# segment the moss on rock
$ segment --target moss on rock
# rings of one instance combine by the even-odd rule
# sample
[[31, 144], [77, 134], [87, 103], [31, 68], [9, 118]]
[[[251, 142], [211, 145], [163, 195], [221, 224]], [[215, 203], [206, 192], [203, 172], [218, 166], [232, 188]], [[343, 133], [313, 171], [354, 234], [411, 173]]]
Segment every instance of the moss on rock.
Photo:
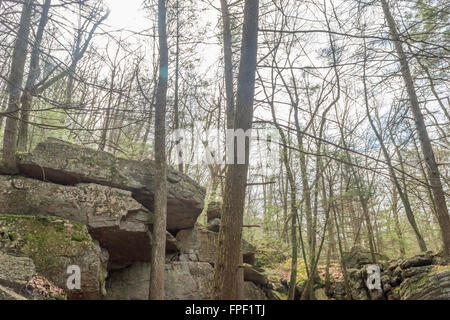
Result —
[[81, 268], [82, 277], [81, 290], [75, 290], [68, 292], [69, 297], [76, 298], [99, 298], [101, 283], [99, 249], [93, 242], [87, 230], [86, 226], [67, 220], [56, 217], [46, 216], [12, 215], [0, 215], [0, 251], [12, 255], [30, 257], [36, 266], [36, 271], [60, 287], [65, 288], [68, 275], [67, 268], [71, 265], [77, 265]]

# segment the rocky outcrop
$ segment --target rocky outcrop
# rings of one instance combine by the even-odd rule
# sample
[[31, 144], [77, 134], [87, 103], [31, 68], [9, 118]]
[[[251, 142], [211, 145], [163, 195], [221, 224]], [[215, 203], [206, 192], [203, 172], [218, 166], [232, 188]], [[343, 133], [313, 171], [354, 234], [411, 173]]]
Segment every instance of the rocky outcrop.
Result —
[[32, 279], [36, 272], [35, 266], [32, 259], [25, 257], [17, 257], [5, 254], [0, 252], [0, 285], [7, 287], [14, 290], [19, 291], [25, 288], [26, 284]]
[[[59, 292], [63, 288], [68, 299], [148, 299], [150, 270], [153, 193], [154, 165], [151, 161], [140, 162], [116, 158], [111, 154], [73, 145], [59, 140], [50, 139], [36, 147], [33, 153], [19, 156], [20, 174], [15, 176], [0, 176], [0, 283], [0, 299], [45, 299], [50, 297], [47, 291]], [[168, 175], [169, 196], [167, 212], [168, 224], [166, 236], [166, 272], [165, 283], [166, 299], [210, 299], [218, 233], [194, 225], [203, 207], [204, 190], [188, 177], [170, 169]], [[254, 268], [256, 248], [242, 239], [242, 251], [245, 268], [245, 292], [248, 299], [267, 299], [270, 295], [270, 285], [262, 270]], [[69, 276], [67, 267], [76, 265], [81, 269], [81, 289], [69, 290], [66, 283]], [[209, 205], [208, 217], [215, 217], [220, 225], [221, 203]]]
[[[75, 185], [81, 183], [93, 183], [113, 187], [118, 189], [130, 191], [133, 197], [151, 211], [153, 211], [154, 199], [154, 162], [149, 160], [143, 161], [137, 161], [118, 158], [107, 152], [102, 152], [50, 138], [38, 145], [31, 154], [20, 155], [18, 160], [20, 173], [29, 177], [65, 185]], [[198, 216], [202, 212], [205, 190], [189, 177], [170, 168], [169, 167], [167, 180], [168, 184], [167, 225], [167, 230], [179, 230], [193, 227]]]
[[[196, 227], [191, 229], [181, 230], [176, 236], [176, 242], [180, 252], [173, 254], [168, 253], [166, 257], [165, 293], [167, 300], [206, 300], [211, 298], [211, 289], [213, 278], [213, 265], [215, 257], [218, 234], [207, 230], [201, 227]], [[107, 299], [133, 299], [144, 300], [148, 298], [150, 271], [150, 264], [146, 262], [137, 262], [118, 270], [112, 271], [106, 282]], [[244, 274], [246, 282], [246, 299], [268, 299], [265, 291], [268, 287], [268, 280], [262, 273], [251, 266], [246, 265]], [[243, 241], [243, 253], [249, 254], [249, 250], [255, 250], [252, 246]]]
[[[66, 289], [67, 296], [71, 299], [97, 299], [101, 298], [104, 279], [101, 258], [101, 250], [92, 240], [85, 226], [55, 217], [0, 215], [0, 250], [3, 254], [0, 258], [0, 268], [2, 276], [1, 284], [13, 289], [21, 289], [33, 275], [34, 270], [48, 279], [58, 287]], [[66, 283], [68, 277], [67, 270], [70, 265], [79, 266], [82, 274], [81, 289], [67, 290]]]
[[122, 261], [150, 260], [151, 251], [151, 239], [148, 226], [152, 221], [152, 214], [144, 207], [131, 197], [131, 192], [94, 184], [79, 184], [75, 186], [65, 186], [22, 177], [0, 176], [0, 214], [24, 214], [56, 216], [83, 224], [88, 226], [89, 231], [93, 238], [99, 241], [101, 247], [107, 249], [110, 253], [111, 262]]
[[178, 242], [180, 249], [180, 260], [185, 261], [192, 261], [207, 262], [213, 264], [215, 260], [216, 248], [218, 236], [217, 233], [212, 232], [205, 229], [201, 227], [194, 227], [196, 228], [182, 230], [177, 233], [176, 238]]
[[[347, 270], [349, 281], [349, 285], [352, 299], [357, 300], [450, 300], [450, 266], [449, 261], [437, 253], [426, 252], [407, 259], [403, 259], [377, 264], [380, 269], [380, 290], [369, 288], [367, 284], [368, 275], [367, 271], [371, 261], [365, 263], [366, 260], [360, 256], [361, 250], [355, 248], [352, 252], [353, 257], [346, 261], [348, 266], [354, 266]], [[345, 299], [345, 289], [343, 281], [334, 283], [334, 290], [332, 297], [338, 299]]]
[[343, 262], [346, 266], [348, 268], [359, 268], [370, 263], [371, 261], [370, 254], [371, 253], [366, 251], [359, 247], [353, 247], [350, 252], [344, 252], [343, 257]]
[[[213, 271], [212, 267], [209, 263], [181, 261], [166, 264], [165, 272], [165, 291], [166, 299], [171, 300], [205, 300], [210, 299]], [[108, 278], [106, 287], [107, 293], [106, 299], [119, 300], [147, 300], [149, 295], [150, 263], [135, 263], [130, 266], [122, 270], [111, 273], [110, 277]]]
[[[208, 204], [207, 217], [207, 229], [212, 232], [218, 233], [221, 221], [222, 207], [222, 203], [220, 202], [214, 201]], [[241, 248], [243, 256], [243, 262], [252, 265], [256, 265], [256, 260], [255, 256], [256, 252], [256, 248], [252, 245], [243, 239], [242, 238], [242, 243]]]
[[254, 283], [250, 281], [245, 281], [244, 284], [244, 294], [245, 300], [268, 300], [268, 299], [265, 293]]
[[213, 232], [219, 232], [221, 220], [218, 218], [216, 218], [207, 222], [207, 229]]
[[44, 277], [37, 274], [33, 260], [27, 257], [13, 256], [0, 252], [0, 300], [34, 300], [57, 299], [65, 299], [66, 296], [63, 290], [54, 285]]
[[[0, 176], [0, 214], [23, 214], [56, 216], [83, 224], [87, 226], [92, 237], [98, 241], [101, 247], [110, 252], [110, 260], [111, 266], [120, 262], [149, 261], [151, 254], [151, 235], [149, 231], [153, 218], [153, 214], [131, 197], [131, 192], [110, 187], [93, 184], [78, 184], [74, 186], [65, 186], [23, 177]], [[174, 251], [178, 250], [176, 240], [171, 234], [167, 232], [167, 250]]]
[[165, 281], [166, 295], [166, 299], [173, 300], [206, 300], [211, 299], [211, 288], [214, 274], [212, 266], [208, 263], [200, 262], [196, 263], [192, 262], [180, 262], [182, 261], [169, 264], [166, 265], [166, 276]]
[[404, 275], [405, 279], [401, 284], [399, 288], [400, 300], [450, 300], [450, 265], [446, 266], [434, 266], [430, 268], [414, 267], [408, 270]]
[[268, 286], [269, 282], [267, 278], [262, 272], [262, 270], [258, 270], [254, 267], [248, 265], [244, 265], [244, 278], [246, 281], [250, 281], [257, 285], [259, 285], [259, 287], [263, 287], [263, 288]]

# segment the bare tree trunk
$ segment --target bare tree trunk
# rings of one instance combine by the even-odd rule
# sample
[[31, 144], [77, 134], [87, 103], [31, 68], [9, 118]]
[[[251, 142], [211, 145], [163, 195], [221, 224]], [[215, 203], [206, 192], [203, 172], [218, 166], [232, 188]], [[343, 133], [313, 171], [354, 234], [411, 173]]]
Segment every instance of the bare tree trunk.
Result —
[[230, 15], [227, 0], [221, 0], [222, 18], [223, 23], [224, 59], [224, 73], [225, 77], [226, 97], [226, 103], [227, 107], [226, 111], [227, 117], [227, 128], [232, 129], [234, 125], [234, 117], [235, 113], [234, 96], [233, 74], [232, 53], [232, 39], [230, 21]]
[[111, 81], [109, 91], [109, 96], [108, 103], [104, 120], [102, 128], [100, 140], [98, 150], [100, 151], [104, 151], [106, 145], [107, 135], [110, 125], [111, 115], [113, 112], [113, 108], [114, 90], [116, 71], [116, 65], [114, 65], [113, 68], [111, 75]]
[[19, 125], [18, 144], [18, 151], [27, 151], [28, 139], [28, 124], [32, 101], [33, 90], [36, 82], [40, 75], [40, 46], [45, 28], [48, 21], [48, 14], [52, 0], [46, 0], [42, 8], [42, 13], [31, 53], [30, 64], [30, 71], [28, 75], [24, 92], [21, 99], [22, 104], [21, 115], [21, 121]]
[[154, 219], [152, 239], [151, 274], [150, 275], [150, 291], [149, 296], [151, 300], [163, 300], [165, 296], [164, 285], [165, 253], [166, 244], [167, 206], [167, 169], [165, 143], [165, 136], [166, 132], [165, 125], [167, 94], [168, 70], [168, 50], [166, 28], [166, 9], [165, 0], [158, 0], [158, 26], [160, 67], [156, 98], [155, 113], [155, 183]]
[[[276, 117], [274, 105], [274, 95], [272, 95], [272, 99], [270, 104], [273, 121], [280, 135], [283, 146], [282, 154], [282, 158], [286, 171], [287, 181], [289, 182], [290, 190], [290, 208], [291, 230], [292, 255], [291, 260], [291, 269], [288, 293], [288, 300], [294, 300], [297, 281], [298, 250], [297, 229], [298, 210], [297, 205], [297, 190], [294, 176], [290, 165], [288, 153], [288, 140], [278, 123]], [[289, 192], [286, 188], [286, 194]]]
[[414, 116], [415, 124], [422, 150], [427, 166], [426, 166], [428, 175], [436, 206], [436, 211], [441, 231], [444, 253], [450, 256], [450, 218], [440, 177], [439, 171], [428, 133], [425, 124], [424, 118], [421, 111], [409, 65], [407, 58], [404, 52], [402, 44], [397, 30], [395, 21], [390, 11], [389, 6], [386, 0], [382, 0], [382, 6], [397, 53], [401, 67], [401, 71], [407, 90], [411, 106], [411, 110]]
[[181, 143], [181, 138], [179, 134], [180, 125], [179, 106], [179, 65], [180, 45], [179, 41], [180, 35], [179, 7], [179, 0], [177, 0], [176, 3], [176, 57], [175, 80], [175, 87], [174, 110], [174, 125], [176, 142], [176, 151], [177, 155], [178, 169], [182, 173], [184, 170], [183, 159], [183, 155]]
[[406, 255], [405, 244], [403, 234], [400, 225], [400, 223], [398, 215], [398, 195], [396, 186], [394, 186], [393, 189], [392, 205], [392, 209], [391, 209], [393, 214], [395, 227], [395, 231], [398, 239], [399, 246], [400, 256], [403, 257]]
[[[249, 164], [249, 155], [250, 139], [245, 147], [245, 164], [231, 164], [227, 165], [222, 217], [220, 229], [214, 274], [213, 291], [213, 298], [225, 300], [235, 299], [237, 295], [238, 273], [240, 258], [240, 248], [242, 235], [243, 215], [245, 200], [245, 194]], [[246, 131], [252, 127], [256, 64], [258, 32], [259, 0], [245, 0], [241, 57], [238, 80], [236, 111], [234, 127]]]
[[11, 64], [10, 73], [8, 80], [8, 84], [9, 100], [7, 110], [6, 109], [7, 117], [5, 127], [3, 142], [3, 160], [7, 170], [13, 172], [17, 171], [16, 155], [17, 133], [18, 128], [17, 121], [19, 111], [25, 63], [26, 61], [30, 28], [33, 0], [28, 0], [23, 4], [19, 29], [14, 47]]
[[[346, 298], [347, 300], [351, 300], [351, 294], [349, 282], [348, 274], [346, 266], [344, 262], [344, 255], [342, 243], [340, 233], [339, 224], [337, 218], [336, 210], [335, 205], [334, 203], [331, 203], [334, 220], [336, 228], [336, 232], [338, 243], [338, 247], [339, 251], [341, 268], [344, 276], [344, 285], [346, 294]], [[330, 184], [329, 189], [330, 187], [330, 198], [334, 197], [333, 196], [332, 187]]]

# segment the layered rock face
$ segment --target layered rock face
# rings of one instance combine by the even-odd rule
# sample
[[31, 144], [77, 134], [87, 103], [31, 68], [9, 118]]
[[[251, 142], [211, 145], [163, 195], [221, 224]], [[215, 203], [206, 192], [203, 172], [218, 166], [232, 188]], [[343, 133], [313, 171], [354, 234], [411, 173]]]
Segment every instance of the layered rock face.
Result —
[[[140, 162], [117, 158], [107, 152], [100, 152], [54, 139], [42, 143], [30, 154], [19, 156], [20, 176], [0, 175], [0, 299], [17, 299], [36, 298], [26, 290], [34, 283], [41, 284], [43, 278], [49, 287], [62, 288], [69, 299], [147, 299], [149, 292], [152, 223], [154, 164], [150, 161]], [[205, 190], [188, 177], [169, 168], [168, 177], [169, 196], [166, 252], [166, 299], [206, 299], [210, 297], [217, 238], [217, 233], [195, 226], [196, 221], [203, 208]], [[251, 275], [244, 288], [248, 298], [263, 299], [267, 297], [264, 291], [268, 286], [264, 276], [246, 264], [246, 275]], [[81, 270], [81, 288], [73, 290], [67, 288], [68, 266], [79, 266]], [[255, 248], [243, 240], [242, 251], [245, 262], [253, 264], [255, 259]], [[213, 209], [221, 212], [219, 203]]]
[[99, 241], [100, 245], [111, 253], [111, 262], [122, 261], [149, 260], [151, 251], [151, 239], [148, 227], [152, 220], [152, 214], [144, 207], [131, 197], [131, 192], [94, 184], [78, 184], [74, 186], [65, 186], [22, 177], [0, 176], [0, 214], [22, 214], [56, 216], [87, 225], [92, 236]]
[[[444, 258], [439, 254], [429, 252], [420, 254], [408, 259], [402, 259], [394, 261], [384, 261], [376, 265], [380, 268], [380, 289], [369, 288], [367, 284], [368, 275], [368, 266], [373, 265], [368, 257], [366, 252], [359, 248], [353, 248], [351, 252], [346, 254], [344, 261], [348, 269], [349, 285], [352, 299], [357, 300], [450, 300], [450, 266], [449, 261]], [[332, 297], [338, 299], [345, 299], [345, 287], [343, 282], [337, 282], [334, 287], [334, 291]]]
[[[166, 299], [171, 300], [205, 300], [209, 299], [213, 273], [213, 268], [209, 263], [203, 262], [197, 262], [177, 261], [166, 264], [165, 273], [165, 291]], [[107, 292], [106, 299], [111, 300], [144, 300], [148, 299], [149, 292], [150, 270], [150, 263], [145, 262], [143, 263], [135, 263], [124, 269], [116, 272], [112, 272], [107, 282], [106, 289]]]
[[[43, 180], [65, 185], [75, 185], [81, 183], [93, 183], [113, 187], [118, 189], [130, 191], [135, 199], [152, 212], [154, 201], [154, 162], [149, 160], [143, 161], [137, 161], [118, 158], [107, 152], [101, 152], [55, 139], [51, 138], [36, 147], [31, 154], [19, 155], [19, 169], [22, 174], [36, 179]], [[202, 211], [205, 194], [205, 189], [187, 176], [169, 167], [167, 176], [168, 188], [168, 205], [167, 230], [177, 230], [191, 228]]]
[[[214, 271], [213, 267], [217, 246], [218, 234], [200, 227], [178, 231], [176, 238], [180, 251], [168, 253], [166, 257], [167, 262], [166, 267], [165, 284], [166, 298], [176, 300], [199, 300], [210, 299]], [[138, 262], [132, 264], [126, 268], [111, 273], [106, 285], [107, 299], [138, 299], [142, 300], [147, 299], [149, 287], [150, 264]], [[253, 266], [246, 264], [244, 268], [244, 275], [245, 283], [244, 290], [246, 298], [256, 300], [267, 299], [270, 289], [269, 282], [265, 276]], [[255, 248], [243, 241], [242, 246], [243, 257], [254, 257]]]

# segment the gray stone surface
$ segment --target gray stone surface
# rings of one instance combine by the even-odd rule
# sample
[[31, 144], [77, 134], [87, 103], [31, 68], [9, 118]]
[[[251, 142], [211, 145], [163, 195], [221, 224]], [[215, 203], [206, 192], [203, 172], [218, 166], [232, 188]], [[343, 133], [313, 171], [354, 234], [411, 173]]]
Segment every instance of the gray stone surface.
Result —
[[29, 280], [35, 275], [36, 269], [32, 259], [25, 257], [17, 257], [5, 254], [0, 251], [0, 285], [6, 286], [12, 289], [19, 291], [24, 289]]
[[[205, 300], [210, 299], [210, 290], [213, 274], [213, 268], [209, 263], [201, 262], [183, 262], [177, 261], [165, 265], [165, 292], [167, 300]], [[128, 267], [120, 271], [112, 272], [107, 282], [106, 288], [107, 292], [106, 299], [113, 300], [144, 300], [148, 299], [149, 290], [150, 268], [150, 263], [135, 263]]]
[[[154, 203], [154, 194], [153, 190], [155, 166], [154, 162], [149, 160], [143, 161], [135, 161], [118, 158], [111, 154], [72, 144], [54, 138], [50, 138], [38, 145], [31, 154], [21, 155], [18, 158], [20, 173], [33, 178], [51, 181], [59, 184], [72, 185], [80, 183], [94, 183], [114, 187], [119, 189], [131, 191], [133, 197], [152, 212]], [[168, 184], [167, 223], [168, 230], [184, 229], [193, 227], [198, 216], [202, 211], [205, 194], [205, 190], [189, 177], [169, 167], [167, 180]]]
[[0, 176], [0, 214], [41, 215], [56, 216], [87, 225], [93, 238], [99, 241], [101, 247], [109, 250], [111, 261], [126, 261], [149, 260], [151, 252], [151, 238], [148, 226], [152, 221], [152, 214], [131, 196], [132, 192], [95, 184], [79, 184], [75, 186], [65, 186], [23, 177]]

